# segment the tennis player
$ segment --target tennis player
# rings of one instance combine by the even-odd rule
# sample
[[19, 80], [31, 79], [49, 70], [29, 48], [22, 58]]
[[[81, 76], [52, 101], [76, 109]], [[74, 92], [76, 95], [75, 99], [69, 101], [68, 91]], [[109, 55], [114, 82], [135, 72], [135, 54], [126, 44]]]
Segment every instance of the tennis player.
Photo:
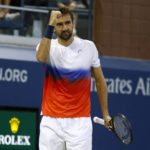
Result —
[[[47, 31], [45, 35], [41, 40], [37, 47], [37, 51], [36, 55], [37, 59], [40, 63], [44, 64], [45, 74], [45, 79], [43, 92], [42, 109], [42, 114], [43, 116], [40, 125], [39, 150], [92, 150], [92, 123], [90, 115], [90, 97], [91, 75], [92, 71], [95, 78], [96, 83], [97, 91], [102, 112], [106, 127], [109, 126], [109, 122], [111, 118], [108, 111], [107, 101], [108, 97], [107, 88], [106, 84], [100, 65], [100, 61], [98, 56], [98, 52], [95, 45], [92, 41], [86, 40], [73, 36], [72, 32], [74, 27], [73, 22], [73, 15], [67, 8], [62, 8], [58, 11], [52, 10], [50, 17]], [[52, 39], [53, 31], [57, 35], [57, 39]]]

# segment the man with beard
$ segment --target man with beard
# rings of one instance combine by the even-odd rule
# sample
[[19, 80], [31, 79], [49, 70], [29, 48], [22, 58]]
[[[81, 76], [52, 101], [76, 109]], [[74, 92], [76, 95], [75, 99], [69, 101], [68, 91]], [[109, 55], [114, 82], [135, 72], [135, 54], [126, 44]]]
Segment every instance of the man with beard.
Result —
[[[96, 83], [97, 91], [102, 112], [106, 127], [110, 126], [109, 122], [111, 118], [109, 115], [107, 102], [108, 96], [106, 83], [100, 66], [100, 61], [98, 57], [98, 53], [94, 43], [88, 40], [84, 40], [73, 36], [73, 16], [71, 12], [66, 8], [62, 8], [58, 11], [52, 10], [50, 17], [47, 31], [45, 35], [41, 40], [37, 47], [37, 51], [36, 55], [37, 59], [40, 63], [44, 64], [45, 73], [45, 77], [43, 93], [42, 108], [42, 114], [43, 116], [41, 121], [40, 128], [39, 149], [42, 150], [92, 150], [92, 124], [90, 114], [90, 96], [91, 74], [91, 70], [95, 78]], [[52, 39], [53, 31], [57, 35], [57, 39]]]

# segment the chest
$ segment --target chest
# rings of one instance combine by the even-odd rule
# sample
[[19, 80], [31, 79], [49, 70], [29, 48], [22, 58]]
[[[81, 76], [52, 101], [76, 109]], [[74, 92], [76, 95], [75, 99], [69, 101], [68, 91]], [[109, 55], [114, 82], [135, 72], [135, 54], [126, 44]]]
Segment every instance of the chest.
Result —
[[50, 58], [52, 65], [55, 65], [57, 67], [67, 69], [72, 69], [83, 68], [87, 69], [85, 68], [90, 68], [91, 66], [92, 61], [92, 57], [91, 50], [87, 47], [82, 47], [82, 46], [78, 48], [71, 48], [65, 47], [67, 48], [61, 47], [56, 47], [53, 51], [50, 56], [52, 58]]

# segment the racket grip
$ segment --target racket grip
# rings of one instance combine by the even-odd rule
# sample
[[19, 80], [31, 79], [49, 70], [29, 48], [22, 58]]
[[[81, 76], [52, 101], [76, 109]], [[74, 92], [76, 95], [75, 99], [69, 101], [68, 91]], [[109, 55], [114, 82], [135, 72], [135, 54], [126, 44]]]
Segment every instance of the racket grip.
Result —
[[93, 121], [98, 124], [104, 125], [104, 120], [103, 119], [96, 116], [93, 118]]

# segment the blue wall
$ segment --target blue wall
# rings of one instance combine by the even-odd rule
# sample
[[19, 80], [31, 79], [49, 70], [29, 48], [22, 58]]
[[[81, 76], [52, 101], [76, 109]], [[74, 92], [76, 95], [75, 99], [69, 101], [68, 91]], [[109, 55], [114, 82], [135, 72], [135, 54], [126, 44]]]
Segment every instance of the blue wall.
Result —
[[[125, 114], [131, 122], [133, 127], [134, 139], [133, 144], [129, 145], [122, 145], [114, 136], [114, 135], [98, 125], [94, 124], [93, 149], [96, 150], [100, 149], [103, 150], [109, 150], [110, 148], [114, 150], [124, 150], [122, 149], [131, 150], [150, 150], [149, 138], [149, 134], [150, 120], [149, 116], [150, 112], [149, 105], [150, 107], [150, 61], [135, 61], [131, 60], [119, 59], [103, 58], [101, 62], [107, 82], [109, 93], [109, 105], [110, 113], [113, 115], [121, 112]], [[92, 91], [92, 107], [93, 111], [92, 114], [93, 116], [98, 114], [99, 110], [96, 93]], [[94, 89], [93, 87], [93, 91], [95, 91]]]
[[[112, 133], [107, 131], [104, 127], [93, 123], [94, 128], [93, 131], [93, 150], [109, 150], [110, 148], [114, 150], [124, 150], [122, 149], [131, 150], [150, 150], [149, 138], [150, 116], [149, 118], [150, 110], [149, 108], [150, 104], [150, 61], [130, 60], [113, 58], [102, 57], [101, 60], [102, 67], [107, 81], [109, 94], [109, 107], [111, 115], [121, 112], [125, 114], [129, 119], [132, 123], [134, 135], [134, 139], [133, 144], [127, 146], [120, 143]], [[12, 60], [0, 59], [0, 106], [10, 106], [27, 107], [38, 108], [40, 109], [42, 93], [43, 77], [43, 66], [35, 62], [23, 61]], [[95, 83], [92, 79], [91, 93], [92, 111], [92, 116], [101, 116], [101, 114], [98, 102], [98, 98], [96, 92]]]

